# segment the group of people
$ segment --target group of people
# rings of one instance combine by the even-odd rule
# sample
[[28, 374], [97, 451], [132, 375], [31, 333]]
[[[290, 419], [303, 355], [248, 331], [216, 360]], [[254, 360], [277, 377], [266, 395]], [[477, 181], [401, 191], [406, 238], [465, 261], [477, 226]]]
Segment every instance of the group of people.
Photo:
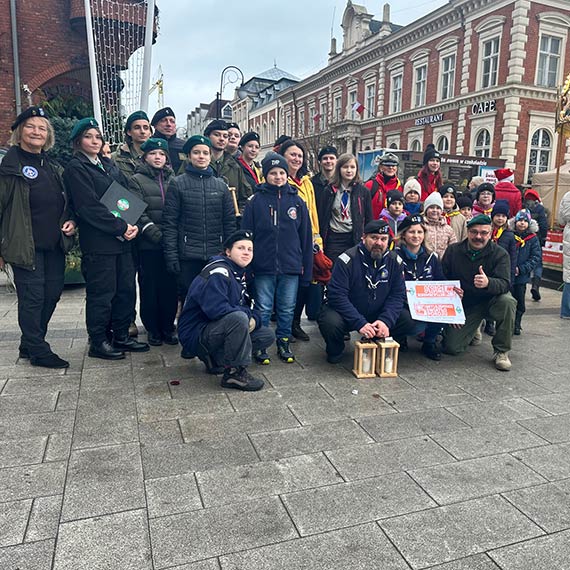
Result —
[[[408, 336], [418, 336], [426, 357], [439, 361], [443, 353], [456, 354], [481, 341], [482, 320], [492, 336], [495, 368], [509, 371], [512, 335], [521, 334], [527, 284], [533, 279], [533, 298], [539, 297], [541, 232], [546, 229], [544, 211], [537, 193], [528, 189], [523, 198], [512, 182], [512, 171], [496, 171], [504, 180], [495, 186], [474, 179], [470, 194], [460, 194], [452, 184], [442, 182], [440, 154], [429, 144], [419, 174], [403, 183], [398, 177], [398, 156], [388, 152], [381, 157], [375, 177], [362, 182], [356, 158], [327, 145], [318, 152], [319, 172], [311, 176], [303, 143], [282, 135], [259, 164], [260, 139], [256, 132], [240, 133], [238, 125], [214, 119], [202, 134], [179, 140], [172, 108], [159, 109], [151, 119], [141, 110], [130, 115], [125, 121], [125, 141], [110, 157], [103, 154], [104, 135], [93, 117], [77, 121], [69, 138], [75, 153], [64, 170], [47, 155], [54, 142], [53, 129], [42, 107], [28, 107], [12, 125], [12, 145], [0, 167], [0, 265], [8, 261], [14, 268], [21, 336], [19, 355], [38, 367], [63, 368], [69, 363], [54, 353], [45, 338], [49, 321], [63, 289], [65, 254], [78, 231], [86, 289], [86, 319], [90, 357], [117, 360], [129, 352], [143, 352], [162, 344], [182, 345], [181, 357], [201, 359], [209, 373], [222, 374], [222, 387], [258, 391], [264, 383], [249, 372], [250, 363], [271, 364], [273, 342], [279, 359], [289, 363], [296, 359], [291, 343], [311, 340], [301, 325], [302, 312], [318, 323], [330, 364], [339, 362], [352, 330], [366, 338], [393, 336], [406, 351]], [[407, 305], [405, 280], [458, 280], [467, 322], [461, 328], [414, 321]], [[129, 224], [100, 201], [114, 181], [131, 190], [147, 204], [137, 224]], [[139, 342], [129, 331], [135, 319], [137, 273], [140, 292], [140, 315], [149, 342]]]

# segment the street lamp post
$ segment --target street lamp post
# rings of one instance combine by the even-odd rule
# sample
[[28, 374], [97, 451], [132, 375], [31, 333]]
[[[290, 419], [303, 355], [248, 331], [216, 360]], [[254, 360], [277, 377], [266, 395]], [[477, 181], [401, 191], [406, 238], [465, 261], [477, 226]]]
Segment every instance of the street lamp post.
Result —
[[235, 66], [231, 65], [224, 68], [221, 73], [220, 82], [220, 88], [216, 95], [216, 118], [219, 119], [221, 118], [221, 105], [223, 90], [226, 84], [231, 84], [236, 83], [241, 77], [241, 82], [240, 86], [244, 85], [244, 75], [242, 70]]

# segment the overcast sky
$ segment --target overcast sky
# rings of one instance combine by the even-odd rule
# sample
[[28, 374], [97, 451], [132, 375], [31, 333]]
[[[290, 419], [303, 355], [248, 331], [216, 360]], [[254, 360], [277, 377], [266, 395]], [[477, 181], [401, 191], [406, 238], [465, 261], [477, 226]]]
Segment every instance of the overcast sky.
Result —
[[[156, 0], [160, 10], [160, 32], [153, 51], [152, 70], [153, 79], [160, 64], [164, 74], [165, 104], [174, 108], [179, 126], [185, 126], [185, 116], [202, 102], [209, 103], [214, 99], [220, 86], [220, 74], [224, 67], [233, 64], [242, 70], [246, 80], [272, 67], [276, 63], [278, 67], [301, 78], [308, 77], [326, 66], [330, 47], [331, 27], [336, 38], [339, 51], [342, 45], [342, 31], [340, 24], [346, 4], [344, 0]], [[391, 22], [405, 25], [446, 4], [448, 0], [393, 0], [391, 4]], [[356, 0], [355, 4], [364, 5], [377, 19], [381, 19], [384, 2], [375, 0]], [[152, 94], [149, 103], [149, 110], [152, 114], [158, 107], [157, 95]], [[223, 96], [231, 99], [235, 85], [226, 85]]]

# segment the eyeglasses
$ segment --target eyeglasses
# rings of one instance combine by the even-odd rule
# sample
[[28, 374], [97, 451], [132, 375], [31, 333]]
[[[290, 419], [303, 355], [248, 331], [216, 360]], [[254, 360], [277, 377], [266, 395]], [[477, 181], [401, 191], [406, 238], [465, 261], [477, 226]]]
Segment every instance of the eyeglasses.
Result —
[[474, 236], [479, 235], [483, 237], [488, 237], [491, 233], [492, 232], [487, 230], [483, 231], [478, 231], [474, 229], [468, 229], [469, 234], [474, 235]]

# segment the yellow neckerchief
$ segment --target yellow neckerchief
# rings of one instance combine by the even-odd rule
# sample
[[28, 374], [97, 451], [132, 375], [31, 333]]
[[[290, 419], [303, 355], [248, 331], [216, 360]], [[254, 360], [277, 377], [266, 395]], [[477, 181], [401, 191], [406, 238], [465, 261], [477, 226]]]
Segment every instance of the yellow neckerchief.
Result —
[[492, 241], [497, 242], [501, 236], [504, 231], [504, 226], [497, 229], [496, 232], [493, 229]]
[[462, 213], [458, 210], [453, 210], [449, 212], [444, 211], [443, 213], [444, 217], [451, 218], [449, 217], [455, 216]]
[[526, 241], [522, 238], [516, 234], [514, 234], [515, 239], [518, 243], [517, 245], [522, 248], [523, 247], [526, 245]]

